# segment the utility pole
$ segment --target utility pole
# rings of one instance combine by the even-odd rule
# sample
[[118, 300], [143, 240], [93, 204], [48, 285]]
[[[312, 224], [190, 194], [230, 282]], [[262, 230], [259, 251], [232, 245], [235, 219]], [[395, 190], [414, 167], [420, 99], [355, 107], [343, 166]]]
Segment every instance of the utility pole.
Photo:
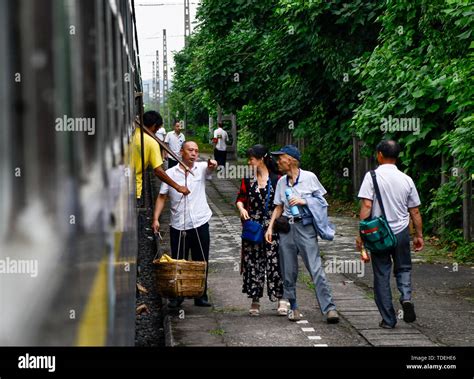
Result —
[[159, 113], [160, 109], [161, 96], [160, 87], [160, 81], [159, 62], [159, 52], [160, 51], [156, 50], [156, 68], [155, 72], [156, 90], [156, 94], [157, 110]]
[[156, 76], [155, 67], [155, 63], [156, 62], [152, 61], [152, 76], [153, 74], [152, 83], [152, 97], [150, 102], [152, 107], [154, 107], [156, 98], [155, 96], [156, 90]]
[[[168, 100], [168, 65], [167, 52], [167, 48], [166, 29], [163, 29], [163, 116], [165, 112], [165, 106], [169, 111], [169, 107], [165, 104]], [[168, 117], [167, 124], [169, 129], [170, 125], [169, 112], [168, 113]]]
[[184, 0], [184, 21], [185, 27], [184, 31], [185, 45], [186, 47], [188, 44], [188, 38], [191, 34], [191, 26], [190, 7], [190, 0]]
[[[184, 27], [185, 27], [184, 31], [185, 47], [187, 47], [189, 43], [189, 38], [191, 34], [191, 26], [190, 5], [190, 0], [184, 0]], [[187, 115], [186, 102], [184, 105], [184, 125], [185, 133], [187, 133]]]

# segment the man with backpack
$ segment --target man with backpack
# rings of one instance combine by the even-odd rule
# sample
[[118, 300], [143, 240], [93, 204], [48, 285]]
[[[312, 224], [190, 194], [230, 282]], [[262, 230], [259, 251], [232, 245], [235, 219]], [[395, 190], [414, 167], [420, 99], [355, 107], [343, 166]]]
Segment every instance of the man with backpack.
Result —
[[[396, 281], [398, 289], [401, 295], [399, 299], [403, 309], [403, 318], [405, 322], [412, 322], [416, 320], [416, 316], [412, 299], [411, 273], [412, 269], [409, 228], [410, 217], [412, 218], [415, 230], [413, 241], [415, 252], [422, 250], [424, 246], [422, 230], [422, 218], [419, 210], [420, 202], [419, 196], [413, 180], [409, 176], [398, 170], [395, 164], [401, 150], [400, 146], [395, 140], [382, 140], [376, 148], [379, 167], [375, 170], [366, 174], [362, 183], [358, 196], [361, 200], [360, 220], [363, 222], [383, 215], [396, 240], [394, 245], [385, 250], [381, 248], [372, 250], [371, 254], [374, 277], [374, 285], [375, 301], [382, 318], [380, 327], [390, 329], [395, 327], [397, 320], [392, 301], [390, 281], [390, 274], [393, 262]], [[363, 241], [360, 236], [356, 238], [357, 250], [362, 250]], [[373, 232], [370, 228], [367, 232]]]

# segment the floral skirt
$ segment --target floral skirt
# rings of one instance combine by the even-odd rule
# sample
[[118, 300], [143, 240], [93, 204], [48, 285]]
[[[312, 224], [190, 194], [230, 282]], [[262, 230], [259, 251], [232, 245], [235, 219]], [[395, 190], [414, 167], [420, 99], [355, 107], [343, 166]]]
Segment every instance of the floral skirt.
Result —
[[283, 285], [279, 261], [278, 240], [274, 239], [271, 244], [265, 242], [261, 244], [257, 245], [244, 240], [242, 242], [242, 263], [243, 283], [242, 292], [247, 294], [249, 298], [255, 299], [263, 297], [265, 279], [267, 282], [267, 290], [268, 296], [271, 301], [276, 301], [282, 298], [283, 292]]

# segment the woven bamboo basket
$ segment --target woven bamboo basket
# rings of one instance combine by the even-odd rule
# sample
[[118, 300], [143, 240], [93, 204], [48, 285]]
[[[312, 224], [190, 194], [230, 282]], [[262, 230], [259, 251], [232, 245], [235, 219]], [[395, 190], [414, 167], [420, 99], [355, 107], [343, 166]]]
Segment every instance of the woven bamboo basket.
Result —
[[166, 261], [162, 259], [160, 260], [154, 260], [157, 291], [160, 296], [168, 298], [179, 297], [200, 297], [203, 295], [205, 288], [206, 268], [207, 264], [203, 261], [170, 260]]

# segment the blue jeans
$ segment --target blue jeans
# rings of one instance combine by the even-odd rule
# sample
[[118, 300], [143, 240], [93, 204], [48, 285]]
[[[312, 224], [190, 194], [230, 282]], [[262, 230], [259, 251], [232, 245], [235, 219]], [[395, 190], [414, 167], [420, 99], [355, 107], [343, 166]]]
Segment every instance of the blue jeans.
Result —
[[411, 272], [412, 268], [409, 231], [408, 227], [404, 230], [396, 235], [398, 243], [396, 248], [390, 251], [381, 253], [372, 253], [371, 256], [374, 278], [374, 287], [375, 301], [381, 315], [386, 324], [393, 326], [398, 323], [392, 301], [392, 296], [390, 282], [390, 275], [393, 259], [394, 269], [394, 274], [400, 295], [400, 302], [411, 300]]

